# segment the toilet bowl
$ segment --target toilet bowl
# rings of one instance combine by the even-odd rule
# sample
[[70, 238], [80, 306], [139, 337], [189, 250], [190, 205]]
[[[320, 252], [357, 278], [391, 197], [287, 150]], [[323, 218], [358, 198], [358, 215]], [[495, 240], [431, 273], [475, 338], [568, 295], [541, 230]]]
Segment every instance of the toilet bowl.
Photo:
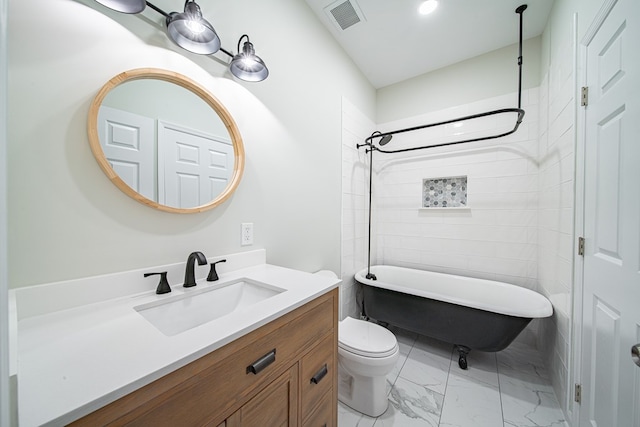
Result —
[[[378, 324], [347, 317], [339, 322], [338, 335], [338, 399], [343, 403], [359, 412], [372, 417], [377, 417], [383, 414], [388, 406], [388, 401], [386, 389], [386, 375], [392, 371], [399, 357], [399, 349], [397, 340], [393, 333]], [[321, 270], [314, 274], [337, 278], [336, 274], [328, 270]]]
[[388, 404], [386, 389], [386, 375], [392, 371], [399, 357], [399, 347], [395, 336], [388, 330], [374, 323], [348, 317], [339, 322], [338, 345], [339, 384], [338, 391], [338, 400], [357, 411], [372, 417], [377, 417], [386, 411]]

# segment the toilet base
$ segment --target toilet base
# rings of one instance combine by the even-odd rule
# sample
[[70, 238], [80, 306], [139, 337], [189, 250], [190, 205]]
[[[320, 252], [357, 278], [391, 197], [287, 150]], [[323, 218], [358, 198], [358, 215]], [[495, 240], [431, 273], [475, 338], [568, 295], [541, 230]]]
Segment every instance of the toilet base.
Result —
[[352, 375], [343, 367], [339, 365], [339, 377], [338, 400], [344, 404], [361, 413], [375, 418], [383, 414], [387, 409], [389, 403], [386, 390], [386, 376], [369, 377], [357, 376]]

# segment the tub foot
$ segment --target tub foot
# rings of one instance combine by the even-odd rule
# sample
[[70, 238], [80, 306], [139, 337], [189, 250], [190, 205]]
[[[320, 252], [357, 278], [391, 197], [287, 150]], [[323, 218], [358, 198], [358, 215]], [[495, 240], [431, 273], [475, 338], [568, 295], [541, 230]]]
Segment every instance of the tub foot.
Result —
[[459, 358], [458, 363], [460, 368], [464, 370], [466, 370], [468, 366], [467, 361], [467, 354], [472, 350], [468, 347], [461, 345], [457, 345], [455, 346], [459, 353]]

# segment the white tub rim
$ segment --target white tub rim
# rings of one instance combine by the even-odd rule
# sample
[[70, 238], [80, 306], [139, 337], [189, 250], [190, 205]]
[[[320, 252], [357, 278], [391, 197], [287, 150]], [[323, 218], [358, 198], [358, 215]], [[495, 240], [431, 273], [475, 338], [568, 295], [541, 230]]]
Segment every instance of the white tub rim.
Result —
[[[538, 292], [519, 286], [504, 282], [403, 267], [384, 265], [375, 265], [371, 267], [371, 272], [377, 276], [377, 280], [366, 279], [367, 268], [356, 273], [355, 278], [357, 282], [366, 285], [473, 308], [516, 317], [529, 318], [543, 318], [551, 316], [553, 312], [553, 306], [547, 298]], [[407, 283], [395, 283], [388, 278], [390, 273], [395, 273], [397, 277], [403, 274], [405, 279], [423, 275], [422, 279], [431, 278], [439, 281], [438, 285], [432, 285], [432, 288], [413, 286]], [[473, 288], [463, 286], [475, 283]]]

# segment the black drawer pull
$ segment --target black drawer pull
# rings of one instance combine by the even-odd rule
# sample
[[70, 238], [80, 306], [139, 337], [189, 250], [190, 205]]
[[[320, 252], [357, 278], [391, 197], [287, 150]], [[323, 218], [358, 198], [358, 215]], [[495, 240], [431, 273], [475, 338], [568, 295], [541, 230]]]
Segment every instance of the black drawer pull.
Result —
[[317, 384], [325, 377], [328, 372], [328, 369], [326, 364], [311, 378], [310, 383]]
[[246, 368], [246, 374], [252, 373], [256, 375], [276, 360], [276, 349], [273, 349], [272, 351], [262, 357]]

